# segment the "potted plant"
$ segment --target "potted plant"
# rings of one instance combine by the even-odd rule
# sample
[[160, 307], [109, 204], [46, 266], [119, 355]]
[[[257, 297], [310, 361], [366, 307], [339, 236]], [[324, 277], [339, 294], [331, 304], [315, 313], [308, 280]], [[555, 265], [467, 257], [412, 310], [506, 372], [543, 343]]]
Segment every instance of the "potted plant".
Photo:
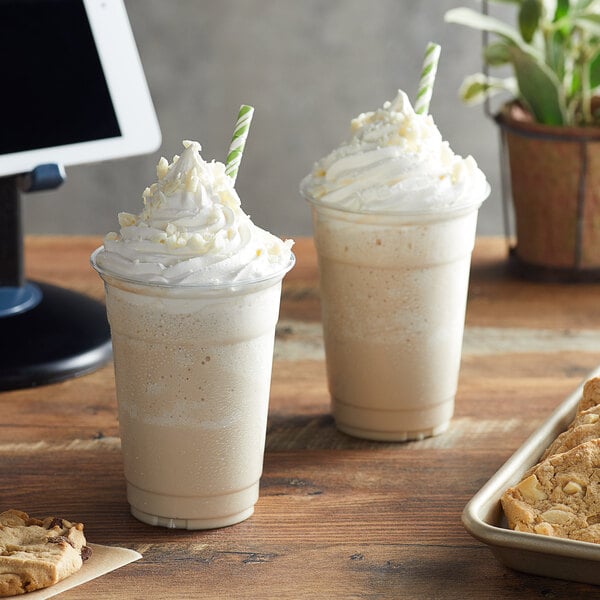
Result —
[[[494, 117], [501, 130], [502, 149], [506, 154], [515, 219], [516, 245], [510, 249], [511, 262], [521, 273], [533, 278], [577, 281], [600, 280], [600, 102], [597, 94], [600, 88], [600, 0], [504, 0], [503, 4], [513, 4], [516, 10], [516, 25], [512, 27], [499, 19], [467, 8], [457, 8], [446, 12], [445, 21], [471, 27], [485, 32], [483, 59], [487, 73], [467, 76], [459, 92], [466, 103], [477, 103], [499, 92], [510, 92], [511, 98]], [[500, 78], [489, 75], [489, 68], [510, 66], [512, 77]]]

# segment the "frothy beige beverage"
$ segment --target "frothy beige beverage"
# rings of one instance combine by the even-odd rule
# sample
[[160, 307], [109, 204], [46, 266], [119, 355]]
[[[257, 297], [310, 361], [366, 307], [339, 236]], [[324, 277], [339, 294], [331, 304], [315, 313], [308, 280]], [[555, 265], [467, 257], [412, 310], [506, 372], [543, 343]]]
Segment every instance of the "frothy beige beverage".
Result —
[[274, 337], [279, 307], [281, 275], [261, 283], [246, 284], [236, 289], [214, 289], [198, 286], [187, 289], [136, 285], [105, 276], [107, 309], [112, 334], [119, 415], [128, 499], [135, 517], [152, 524], [193, 529], [203, 529], [233, 524], [251, 516], [258, 497], [265, 439]]
[[132, 514], [144, 522], [168, 527], [203, 529], [232, 525], [252, 515], [258, 496], [265, 440], [275, 328], [278, 316], [282, 279], [294, 262], [290, 246], [255, 226], [241, 210], [238, 199], [221, 163], [206, 163], [199, 157], [199, 144], [187, 143], [185, 152], [170, 164], [158, 163], [159, 181], [145, 192], [145, 210], [138, 216], [120, 214], [121, 233], [108, 235], [103, 246], [92, 255], [92, 263], [105, 281], [107, 311], [112, 333], [120, 427], [128, 498]]
[[453, 413], [461, 353], [467, 286], [477, 213], [477, 208], [446, 216], [443, 220], [426, 216], [374, 216], [314, 207], [314, 229], [319, 261], [322, 313], [332, 411], [339, 429], [354, 436], [375, 439], [401, 441], [439, 434], [447, 428]]
[[312, 206], [314, 231], [319, 263], [321, 300], [327, 368], [333, 415], [339, 429], [357, 437], [379, 440], [404, 441], [439, 434], [448, 428], [453, 412], [459, 372], [471, 252], [474, 244], [478, 208], [488, 193], [486, 180], [471, 158], [465, 160], [453, 154], [441, 138], [430, 117], [416, 115], [404, 94], [378, 111], [362, 115], [353, 122], [352, 140], [315, 165], [314, 173], [305, 179], [301, 190]]

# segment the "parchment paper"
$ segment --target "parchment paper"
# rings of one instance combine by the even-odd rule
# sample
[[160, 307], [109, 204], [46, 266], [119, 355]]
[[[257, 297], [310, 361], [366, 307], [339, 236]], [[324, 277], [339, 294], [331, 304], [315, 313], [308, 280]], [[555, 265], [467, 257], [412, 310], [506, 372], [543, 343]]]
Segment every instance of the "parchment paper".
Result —
[[46, 588], [14, 597], [26, 600], [43, 600], [54, 596], [67, 590], [71, 589], [139, 559], [143, 556], [136, 551], [124, 548], [99, 545], [95, 544], [88, 544], [92, 549], [92, 555], [83, 565], [79, 571], [54, 585]]

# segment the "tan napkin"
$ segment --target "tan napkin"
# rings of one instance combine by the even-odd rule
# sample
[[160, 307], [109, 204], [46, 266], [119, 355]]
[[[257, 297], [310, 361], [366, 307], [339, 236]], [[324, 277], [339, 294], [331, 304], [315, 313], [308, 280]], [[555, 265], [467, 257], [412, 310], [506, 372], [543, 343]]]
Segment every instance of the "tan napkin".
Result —
[[92, 549], [92, 555], [83, 565], [79, 571], [54, 585], [46, 588], [31, 592], [19, 597], [25, 600], [43, 600], [51, 597], [89, 581], [141, 558], [141, 554], [133, 550], [117, 547], [106, 546], [94, 544], [88, 544]]

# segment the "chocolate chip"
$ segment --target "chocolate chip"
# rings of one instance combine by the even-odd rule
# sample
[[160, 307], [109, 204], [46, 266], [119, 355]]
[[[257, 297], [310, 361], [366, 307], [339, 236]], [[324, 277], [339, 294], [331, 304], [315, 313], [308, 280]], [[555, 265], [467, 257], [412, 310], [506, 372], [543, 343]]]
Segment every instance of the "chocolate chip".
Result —
[[55, 517], [55, 518], [51, 519], [53, 520], [49, 523], [48, 528], [49, 529], [50, 529], [56, 526], [63, 528], [63, 520]]
[[54, 537], [50, 537], [46, 540], [50, 543], [61, 543], [63, 542], [68, 544], [75, 548], [73, 542], [66, 537], [64, 536], [58, 536]]
[[47, 538], [47, 542], [50, 543], [70, 543], [68, 539], [64, 536], [58, 536], [54, 537], [51, 537]]
[[92, 554], [92, 550], [91, 548], [87, 546], [83, 546], [81, 550], [81, 557], [84, 562], [90, 558]]

